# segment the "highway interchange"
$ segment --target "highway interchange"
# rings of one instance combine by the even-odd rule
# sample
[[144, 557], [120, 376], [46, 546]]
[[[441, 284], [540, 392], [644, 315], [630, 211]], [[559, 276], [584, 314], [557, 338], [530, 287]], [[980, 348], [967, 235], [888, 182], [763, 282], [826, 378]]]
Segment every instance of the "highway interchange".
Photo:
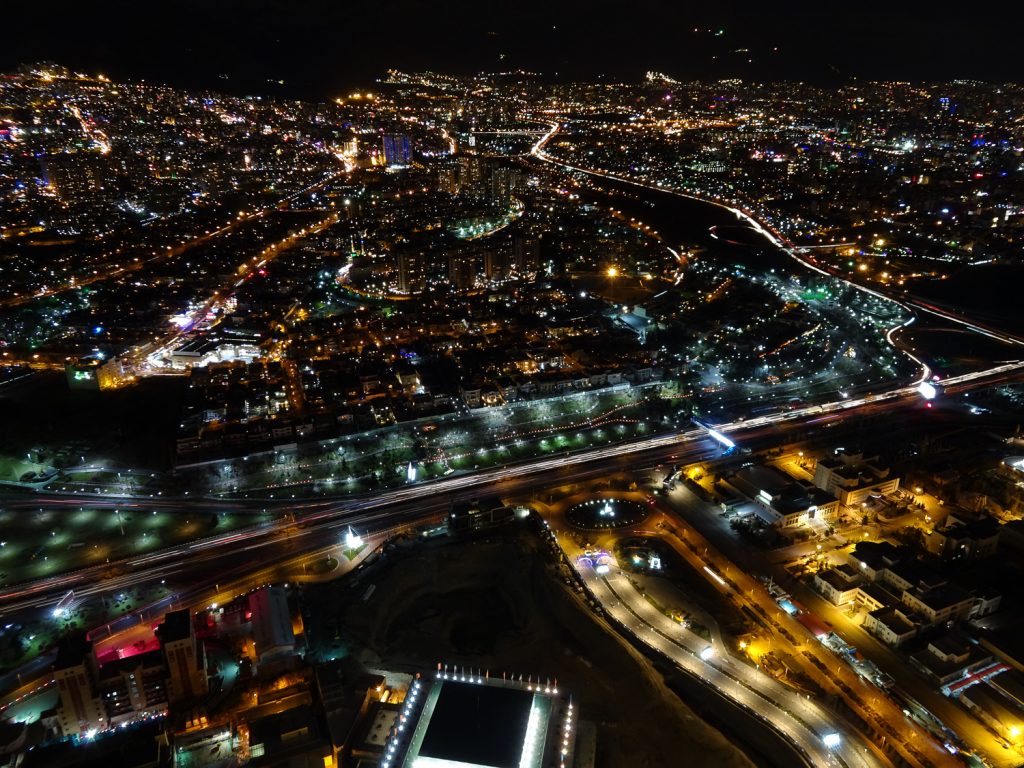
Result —
[[[539, 484], [564, 478], [564, 472], [591, 472], [612, 469], [617, 463], [655, 454], [667, 456], [688, 447], [713, 452], [706, 429], [696, 428], [681, 432], [672, 432], [641, 440], [557, 455], [472, 473], [457, 474], [427, 483], [414, 484], [361, 498], [324, 500], [275, 506], [266, 502], [216, 502], [200, 499], [180, 499], [173, 503], [183, 509], [195, 506], [204, 510], [218, 504], [241, 508], [275, 508], [283, 514], [278, 520], [109, 564], [102, 564], [0, 589], [0, 616], [10, 616], [25, 610], [52, 607], [70, 589], [82, 597], [188, 572], [205, 562], [219, 562], [272, 545], [290, 530], [301, 524], [294, 536], [315, 538], [339, 527], [368, 525], [416, 514], [427, 498], [442, 499], [484, 493], [491, 489], [506, 490], [511, 481]], [[801, 425], [866, 410], [884, 408], [919, 401], [918, 387], [911, 385], [883, 392], [715, 425], [716, 432], [734, 437], [784, 425]], [[1024, 362], [1014, 362], [944, 380], [946, 392], [991, 384], [1024, 372]], [[12, 502], [39, 506], [40, 498], [13, 497]], [[69, 498], [55, 497], [52, 503], [67, 503]]]
[[[689, 463], [721, 457], [723, 448], [701, 427], [612, 446], [608, 446], [412, 485], [361, 498], [315, 500], [272, 507], [266, 502], [183, 499], [160, 501], [186, 509], [207, 510], [218, 507], [259, 511], [266, 508], [282, 514], [272, 522], [212, 537], [138, 557], [87, 568], [0, 590], [0, 616], [8, 621], [23, 615], [50, 611], [68, 590], [74, 590], [76, 600], [115, 593], [128, 587], [168, 580], [192, 585], [173, 597], [180, 604], [200, 604], [220, 593], [222, 583], [245, 583], [246, 575], [322, 551], [340, 541], [349, 527], [370, 533], [422, 524], [445, 515], [454, 499], [520, 493], [549, 484], [565, 484], [614, 472], [676, 461]], [[920, 407], [921, 397], [915, 386], [716, 425], [716, 430], [742, 444], [767, 438], [777, 442], [787, 433], [852, 416], [879, 415], [901, 409]], [[815, 765], [828, 765], [817, 758], [838, 759], [848, 748], [821, 751], [822, 721], [795, 719], [781, 726], [784, 708], [771, 717], [772, 726], [796, 739]], [[1011, 363], [945, 380], [946, 392], [958, 392], [1008, 380], [1024, 373], [1024, 363]], [[727, 684], [716, 677], [734, 672], [732, 665], [714, 670], [714, 689], [726, 695], [736, 686], [734, 701], [744, 706], [762, 701], [763, 692], [754, 694], [744, 681]], [[13, 496], [3, 501], [8, 506], [65, 505], [83, 503], [79, 496]], [[684, 665], [705, 661], [679, 655], [691, 651], [671, 637], [670, 658]], [[855, 752], [838, 763], [852, 767], [872, 764], [853, 761], [873, 759]], [[21, 670], [23, 680], [43, 670], [45, 658]], [[139, 622], [132, 616], [123, 620], [124, 629]], [[845, 733], [841, 744], [855, 744], [852, 734]]]
[[[0, 616], [9, 621], [23, 614], [50, 610], [71, 589], [79, 600], [165, 579], [182, 580], [194, 586], [174, 597], [185, 605], [210, 592], [210, 585], [244, 579], [246, 574], [332, 547], [350, 527], [369, 532], [398, 529], [446, 515], [453, 499], [516, 492], [550, 483], [565, 483], [622, 469], [654, 465], [668, 460], [697, 461], [720, 456], [723, 450], [709, 438], [709, 429], [699, 427], [625, 443], [545, 457], [478, 472], [455, 475], [358, 498], [332, 498], [291, 504], [201, 499], [169, 499], [158, 502], [181, 509], [266, 509], [279, 515], [274, 521], [108, 564], [98, 565], [0, 589]], [[706, 643], [637, 597], [621, 574], [599, 575], [585, 568], [579, 572], [592, 593], [620, 625], [736, 703], [769, 719], [773, 727], [798, 747], [811, 765], [839, 765], [861, 768], [884, 764], [875, 753], [865, 749], [858, 735], [823, 708], [735, 660], [721, 647], [709, 659], [700, 658]], [[926, 363], [914, 358], [921, 367], [920, 377], [907, 386], [714, 425], [714, 431], [737, 442], [845, 418], [910, 407], [920, 402], [919, 385], [932, 377]], [[945, 392], [958, 392], [1018, 378], [1024, 371], [1024, 362], [1012, 362], [946, 379], [941, 383]], [[12, 496], [0, 501], [9, 508], [81, 504], [78, 496]], [[545, 156], [542, 147], [559, 128], [555, 123], [533, 148], [533, 156], [585, 173], [596, 172], [571, 167]], [[730, 208], [808, 268], [817, 269], [743, 213]], [[840, 742], [825, 746], [825, 734], [841, 733]], [[963, 321], [946, 317], [979, 333], [992, 333]], [[39, 672], [42, 662], [34, 662], [24, 673]], [[131, 508], [132, 500], [116, 501], [123, 508]], [[935, 765], [941, 764], [942, 756], [931, 753]], [[1019, 343], [1015, 338], [998, 335], [1001, 340]]]

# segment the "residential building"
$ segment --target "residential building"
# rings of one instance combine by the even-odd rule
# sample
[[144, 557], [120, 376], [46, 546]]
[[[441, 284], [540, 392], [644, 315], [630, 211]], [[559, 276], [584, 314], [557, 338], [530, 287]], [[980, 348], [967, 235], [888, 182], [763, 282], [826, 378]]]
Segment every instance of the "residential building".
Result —
[[249, 595], [249, 604], [252, 615], [252, 629], [256, 655], [261, 663], [288, 656], [294, 652], [295, 638], [286, 591], [279, 587], [265, 587]]
[[905, 590], [902, 599], [905, 605], [922, 616], [929, 625], [945, 622], [954, 622], [967, 618], [975, 605], [975, 598], [966, 590], [954, 584], [944, 584], [944, 585], [923, 590]]
[[1001, 527], [997, 521], [992, 518], [983, 518], [976, 520], [964, 519], [955, 513], [948, 516], [941, 527], [933, 530], [925, 539], [926, 549], [945, 560], [976, 559], [984, 559], [995, 554], [998, 546]]
[[818, 460], [814, 476], [814, 485], [835, 496], [843, 506], [850, 507], [858, 506], [872, 495], [887, 495], [895, 492], [899, 486], [899, 478], [890, 475], [890, 469], [877, 465], [878, 457], [867, 459], [860, 453], [846, 453], [840, 449], [835, 456]]
[[208, 681], [204, 646], [196, 637], [191, 614], [187, 608], [176, 611], [168, 612], [156, 632], [163, 651], [168, 671], [168, 700], [172, 703], [189, 700], [203, 696], [208, 692]]
[[891, 646], [898, 647], [918, 634], [921, 618], [908, 609], [900, 607], [882, 607], [868, 613], [865, 617], [863, 627]]
[[58, 722], [62, 733], [67, 736], [74, 735], [82, 736], [108, 728], [107, 714], [96, 688], [98, 671], [91, 643], [82, 634], [63, 639], [60, 643], [54, 668], [54, 675], [59, 697], [57, 709]]
[[862, 577], [855, 569], [848, 565], [843, 565], [816, 573], [814, 577], [814, 587], [834, 605], [839, 606], [852, 602], [856, 599]]

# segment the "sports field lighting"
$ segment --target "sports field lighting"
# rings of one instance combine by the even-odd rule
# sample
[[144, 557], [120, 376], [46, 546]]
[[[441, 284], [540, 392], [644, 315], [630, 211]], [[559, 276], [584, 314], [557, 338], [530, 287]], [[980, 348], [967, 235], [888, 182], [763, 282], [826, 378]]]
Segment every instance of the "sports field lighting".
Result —
[[735, 448], [735, 444], [731, 439], [714, 429], [706, 428], [709, 436], [716, 441], [728, 449]]
[[73, 590], [67, 592], [56, 605], [52, 610], [52, 616], [57, 619], [64, 617], [68, 612], [74, 598], [74, 594]]
[[364, 543], [363, 539], [354, 532], [350, 527], [346, 533], [345, 538], [345, 544], [347, 549], [354, 550], [362, 547]]

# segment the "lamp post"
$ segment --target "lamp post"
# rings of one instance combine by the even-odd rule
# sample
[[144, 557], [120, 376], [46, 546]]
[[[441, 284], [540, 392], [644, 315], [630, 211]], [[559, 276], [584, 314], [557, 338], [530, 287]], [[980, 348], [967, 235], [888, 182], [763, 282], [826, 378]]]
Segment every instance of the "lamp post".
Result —
[[614, 302], [614, 287], [615, 279], [619, 274], [619, 269], [615, 266], [610, 266], [606, 271], [606, 275], [608, 276], [610, 285], [609, 296]]

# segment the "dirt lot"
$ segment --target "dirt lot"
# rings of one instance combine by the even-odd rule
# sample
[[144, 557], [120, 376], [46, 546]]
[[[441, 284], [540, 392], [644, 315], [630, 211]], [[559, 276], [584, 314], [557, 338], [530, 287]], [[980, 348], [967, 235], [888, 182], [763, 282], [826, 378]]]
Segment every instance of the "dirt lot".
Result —
[[[42, 372], [25, 381], [0, 390], [0, 422], [4, 425], [0, 451], [4, 456], [22, 459], [31, 450], [33, 463], [40, 460], [43, 465], [67, 466], [79, 464], [83, 456], [87, 463], [99, 463], [114, 467], [167, 469], [173, 454], [173, 439], [176, 432], [180, 403], [186, 389], [186, 381], [180, 377], [154, 377], [122, 390], [102, 392], [70, 390], [63, 373]], [[20, 475], [0, 478], [17, 480]]]
[[[664, 683], [646, 661], [598, 621], [562, 581], [536, 537], [528, 530], [507, 528], [489, 538], [444, 540], [402, 548], [366, 570], [353, 585], [350, 579], [306, 591], [306, 602], [336, 619], [349, 647], [368, 664], [405, 668], [434, 669], [438, 662], [465, 665], [499, 674], [503, 671], [549, 677], [573, 692], [582, 707], [582, 717], [598, 724], [598, 768], [637, 768], [684, 764], [691, 768], [729, 768], [753, 764], [720, 733], [701, 720]], [[361, 600], [372, 583], [376, 587], [368, 601]]]

